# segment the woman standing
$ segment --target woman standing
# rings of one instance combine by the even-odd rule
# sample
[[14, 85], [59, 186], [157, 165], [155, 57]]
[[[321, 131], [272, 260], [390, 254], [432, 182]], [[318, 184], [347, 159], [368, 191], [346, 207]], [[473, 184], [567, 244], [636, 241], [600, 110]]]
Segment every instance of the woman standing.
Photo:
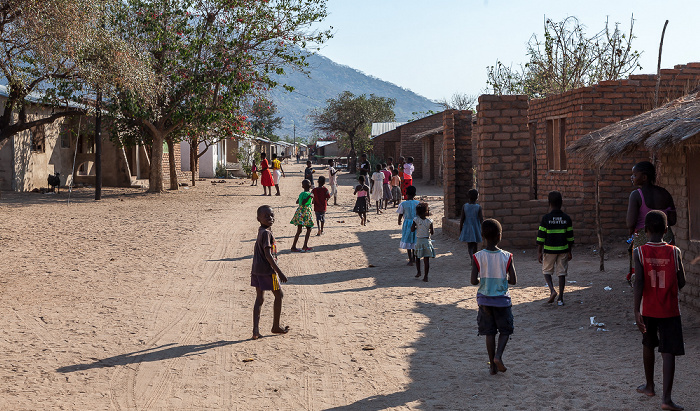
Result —
[[[633, 185], [639, 187], [630, 194], [626, 220], [632, 242], [630, 251], [644, 244], [648, 241], [644, 230], [645, 218], [648, 211], [659, 210], [666, 214], [669, 228], [663, 238], [665, 242], [673, 244], [674, 238], [671, 228], [676, 222], [676, 211], [672, 196], [667, 190], [662, 187], [655, 185], [656, 179], [656, 173], [655, 166], [649, 161], [638, 162], [633, 168], [631, 178]], [[631, 283], [634, 272], [632, 264], [630, 262], [630, 270], [626, 279]]]
[[280, 161], [277, 157], [277, 153], [272, 153], [272, 164], [271, 168], [272, 170], [272, 177], [274, 185], [276, 189], [276, 196], [280, 196], [279, 181], [282, 176], [286, 177]]
[[268, 161], [266, 158], [266, 153], [262, 152], [261, 155], [260, 171], [261, 173], [261, 183], [263, 187], [264, 191], [263, 195], [271, 196], [271, 189], [274, 184], [273, 181]]

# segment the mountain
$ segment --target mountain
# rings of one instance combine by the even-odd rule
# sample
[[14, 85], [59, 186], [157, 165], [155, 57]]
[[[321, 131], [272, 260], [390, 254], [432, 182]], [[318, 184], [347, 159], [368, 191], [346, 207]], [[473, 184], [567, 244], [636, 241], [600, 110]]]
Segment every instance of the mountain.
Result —
[[309, 138], [313, 133], [312, 123], [307, 117], [313, 109], [324, 107], [327, 99], [335, 97], [347, 90], [357, 95], [366, 94], [373, 94], [377, 96], [394, 98], [397, 102], [394, 109], [396, 116], [396, 121], [404, 121], [417, 118], [411, 113], [432, 110], [437, 112], [442, 110], [436, 103], [411, 91], [391, 83], [365, 74], [360, 71], [347, 66], [338, 64], [323, 56], [315, 54], [307, 57], [309, 75], [297, 72], [293, 72], [277, 79], [280, 83], [290, 85], [296, 89], [292, 92], [288, 92], [280, 86], [271, 92], [271, 98], [278, 107], [278, 115], [283, 118], [282, 128], [275, 131], [276, 135], [293, 137], [293, 119], [296, 126], [296, 138]]

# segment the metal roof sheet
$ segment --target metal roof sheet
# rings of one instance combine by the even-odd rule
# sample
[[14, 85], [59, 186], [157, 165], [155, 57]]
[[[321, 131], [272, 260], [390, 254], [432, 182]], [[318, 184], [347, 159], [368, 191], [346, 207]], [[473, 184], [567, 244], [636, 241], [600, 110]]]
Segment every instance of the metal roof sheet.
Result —
[[375, 137], [382, 134], [395, 129], [402, 125], [406, 124], [406, 122], [384, 122], [382, 123], [372, 123], [371, 137]]

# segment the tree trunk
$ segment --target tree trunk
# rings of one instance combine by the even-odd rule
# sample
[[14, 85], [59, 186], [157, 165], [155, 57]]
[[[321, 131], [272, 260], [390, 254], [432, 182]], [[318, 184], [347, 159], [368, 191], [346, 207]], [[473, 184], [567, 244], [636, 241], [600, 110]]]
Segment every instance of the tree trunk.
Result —
[[355, 174], [357, 171], [356, 156], [356, 152], [354, 142], [354, 136], [348, 136], [350, 142], [351, 148], [349, 155], [350, 158], [348, 159], [349, 163], [348, 165], [350, 174]]
[[179, 183], [177, 173], [177, 167], [175, 159], [174, 146], [174, 142], [172, 138], [169, 137], [165, 139], [168, 146], [169, 169], [170, 177], [170, 190], [179, 190]]
[[190, 142], [190, 167], [192, 174], [192, 178], [191, 182], [193, 187], [195, 186], [198, 175], [198, 140], [195, 136]]
[[163, 143], [164, 140], [162, 132], [158, 131], [152, 131], [152, 142], [150, 158], [149, 188], [148, 192], [155, 193], [163, 193], [163, 172], [162, 165]]
[[596, 232], [598, 240], [598, 245], [600, 260], [599, 271], [605, 271], [604, 263], [605, 251], [603, 240], [600, 211], [600, 168], [597, 168], [595, 178], [595, 210]]
[[102, 94], [101, 89], [98, 88], [97, 92], [96, 101], [95, 135], [95, 200], [101, 200], [102, 182], [102, 144], [101, 129], [102, 117], [101, 108]]

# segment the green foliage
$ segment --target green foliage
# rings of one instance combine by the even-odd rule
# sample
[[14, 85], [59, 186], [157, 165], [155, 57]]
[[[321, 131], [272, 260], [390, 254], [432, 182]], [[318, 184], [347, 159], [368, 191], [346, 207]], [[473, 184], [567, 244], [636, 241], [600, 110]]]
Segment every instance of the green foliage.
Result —
[[237, 157], [240, 163], [242, 168], [246, 174], [246, 175], [251, 176], [252, 172], [252, 163], [258, 164], [260, 161], [260, 153], [251, 148], [251, 146], [246, 145], [239, 150]]
[[227, 176], [226, 166], [225, 163], [218, 163], [215, 170], [215, 176], [218, 178], [226, 178]]
[[280, 139], [274, 133], [275, 130], [279, 128], [282, 122], [282, 118], [276, 115], [278, 110], [276, 104], [266, 97], [260, 97], [253, 102], [249, 121], [250, 133], [256, 136], [274, 139], [273, 141], [277, 141]]
[[[307, 53], [303, 48], [312, 43], [322, 43], [330, 37], [329, 31], [310, 31], [310, 26], [326, 18], [326, 0], [251, 1], [247, 0], [125, 0], [115, 16], [115, 22], [129, 41], [148, 52], [156, 75], [158, 90], [153, 103], [124, 90], [113, 102], [111, 109], [117, 119], [114, 135], [137, 140], [146, 132], [156, 148], [162, 139], [177, 141], [193, 134], [201, 140], [213, 131], [218, 139], [246, 133], [247, 121], [241, 104], [253, 95], [278, 85], [271, 75], [284, 73], [285, 66], [303, 70]], [[158, 153], [154, 152], [153, 157], [151, 180], [161, 174]], [[161, 191], [162, 181], [151, 181], [156, 191]]]
[[376, 96], [372, 94], [368, 97], [364, 95], [357, 96], [346, 90], [336, 98], [328, 99], [326, 107], [314, 110], [310, 117], [316, 130], [330, 134], [337, 134], [340, 141], [345, 141], [350, 148], [350, 155], [354, 156], [358, 148], [356, 143], [361, 144], [362, 138], [370, 139], [371, 123], [392, 121], [396, 118], [393, 109], [396, 102], [394, 99]]
[[570, 16], [559, 22], [555, 22], [550, 19], [545, 20], [543, 41], [533, 34], [528, 44], [527, 51], [529, 62], [517, 69], [497, 61], [495, 65], [487, 67], [487, 84], [494, 94], [525, 94], [536, 98], [590, 85], [605, 80], [615, 80], [632, 73], [636, 69], [641, 67], [638, 62], [641, 56], [639, 52], [632, 49], [634, 18], [631, 19], [629, 33], [623, 33], [617, 22], [612, 30], [607, 20], [603, 29], [589, 38], [584, 31], [584, 27], [576, 17]]

